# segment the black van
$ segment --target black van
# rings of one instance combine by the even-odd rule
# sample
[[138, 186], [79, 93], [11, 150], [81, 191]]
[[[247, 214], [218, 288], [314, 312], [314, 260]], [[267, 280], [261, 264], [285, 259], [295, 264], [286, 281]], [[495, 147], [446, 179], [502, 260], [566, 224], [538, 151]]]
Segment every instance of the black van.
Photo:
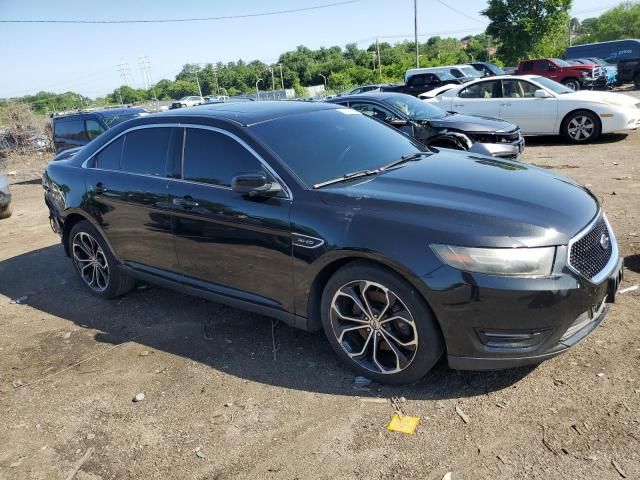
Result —
[[83, 146], [107, 130], [120, 123], [127, 120], [138, 117], [147, 113], [144, 109], [135, 107], [123, 107], [106, 109], [83, 111], [66, 114], [54, 114], [52, 117], [52, 129], [56, 154], [71, 148]]

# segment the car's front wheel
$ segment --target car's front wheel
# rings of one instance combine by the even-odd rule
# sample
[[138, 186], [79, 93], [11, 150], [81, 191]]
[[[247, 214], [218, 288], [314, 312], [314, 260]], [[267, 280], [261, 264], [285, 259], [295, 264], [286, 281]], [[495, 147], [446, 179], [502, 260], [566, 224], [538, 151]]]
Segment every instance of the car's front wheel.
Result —
[[571, 78], [569, 79], [565, 80], [561, 83], [574, 91], [579, 91], [580, 89], [580, 83], [577, 79]]
[[596, 115], [589, 111], [577, 111], [570, 114], [563, 122], [563, 134], [570, 142], [577, 143], [585, 143], [596, 140], [600, 136], [601, 130], [601, 126], [600, 121]]
[[120, 270], [116, 260], [105, 241], [100, 234], [87, 220], [79, 222], [73, 226], [69, 235], [69, 251], [76, 270], [85, 285], [93, 295], [106, 299], [114, 298], [123, 295], [133, 288], [136, 281]]
[[414, 382], [425, 376], [442, 355], [444, 344], [440, 330], [434, 315], [418, 291], [399, 275], [373, 264], [354, 262], [338, 270], [328, 282], [323, 293], [321, 306], [323, 328], [332, 348], [351, 369], [380, 383], [403, 384]]

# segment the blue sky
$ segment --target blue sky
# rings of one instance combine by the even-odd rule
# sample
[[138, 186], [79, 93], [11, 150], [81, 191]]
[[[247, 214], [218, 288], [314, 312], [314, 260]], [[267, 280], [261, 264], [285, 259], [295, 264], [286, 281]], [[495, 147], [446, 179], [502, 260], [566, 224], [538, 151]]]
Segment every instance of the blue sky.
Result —
[[[185, 63], [260, 59], [267, 63], [274, 63], [280, 53], [302, 44], [314, 48], [358, 42], [361, 47], [370, 44], [372, 37], [411, 36], [413, 31], [413, 0], [362, 0], [356, 3], [319, 10], [264, 17], [188, 23], [87, 25], [55, 24], [0, 24], [0, 56], [3, 66], [0, 82], [0, 98], [34, 93], [41, 90], [60, 92], [71, 90], [93, 97], [110, 92], [122, 83], [117, 65], [128, 62], [135, 87], [143, 86], [138, 57], [149, 56], [152, 69], [152, 79], [173, 78]], [[107, 1], [65, 0], [0, 0], [0, 19], [27, 19], [92, 20], [186, 18], [233, 15], [282, 10], [333, 3], [339, 0], [271, 0], [267, 2], [255, 0], [232, 1], [224, 0], [111, 0]], [[486, 5], [486, 0], [441, 0], [468, 15], [462, 15], [447, 8], [436, 0], [418, 0], [419, 33], [458, 37], [483, 31], [486, 19], [478, 14]], [[574, 0], [573, 12], [580, 18], [596, 16], [617, 3], [613, 0]], [[403, 38], [383, 38], [391, 43]]]

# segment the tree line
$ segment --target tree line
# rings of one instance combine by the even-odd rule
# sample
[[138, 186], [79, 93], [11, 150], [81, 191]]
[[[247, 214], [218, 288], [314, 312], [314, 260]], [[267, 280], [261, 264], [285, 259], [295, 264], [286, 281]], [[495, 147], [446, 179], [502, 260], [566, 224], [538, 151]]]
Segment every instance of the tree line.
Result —
[[[287, 88], [294, 89], [299, 96], [304, 96], [304, 86], [326, 84], [327, 89], [334, 92], [341, 91], [357, 85], [401, 81], [406, 70], [415, 67], [415, 42], [406, 41], [393, 44], [386, 42], [373, 42], [365, 48], [359, 48], [356, 43], [313, 50], [301, 45], [294, 50], [283, 53], [275, 64], [270, 65], [260, 61], [196, 64], [185, 64], [174, 79], [161, 79], [150, 89], [134, 88], [124, 85], [105, 96], [93, 100], [75, 93], [56, 94], [48, 92], [22, 97], [20, 101], [31, 103], [37, 112], [67, 110], [89, 105], [129, 104], [152, 100], [176, 99], [189, 95], [235, 95], [255, 93], [256, 81], [260, 90]], [[433, 37], [419, 44], [421, 67], [482, 61], [490, 61], [499, 65], [516, 65], [522, 59], [537, 57], [554, 57], [562, 55], [571, 37], [574, 44], [625, 38], [640, 38], [640, 4], [625, 2], [597, 17], [585, 19], [581, 22], [569, 15], [573, 0], [489, 0], [486, 8], [480, 13], [490, 19], [485, 33], [460, 39]]]

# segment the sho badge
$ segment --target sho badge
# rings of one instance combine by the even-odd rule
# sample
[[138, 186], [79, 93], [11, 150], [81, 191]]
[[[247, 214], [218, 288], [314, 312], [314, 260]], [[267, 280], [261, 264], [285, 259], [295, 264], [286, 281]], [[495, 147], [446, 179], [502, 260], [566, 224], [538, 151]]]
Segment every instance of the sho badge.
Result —
[[293, 233], [293, 242], [294, 246], [297, 246], [305, 248], [315, 248], [319, 247], [324, 244], [324, 240], [313, 237], [295, 233]]

